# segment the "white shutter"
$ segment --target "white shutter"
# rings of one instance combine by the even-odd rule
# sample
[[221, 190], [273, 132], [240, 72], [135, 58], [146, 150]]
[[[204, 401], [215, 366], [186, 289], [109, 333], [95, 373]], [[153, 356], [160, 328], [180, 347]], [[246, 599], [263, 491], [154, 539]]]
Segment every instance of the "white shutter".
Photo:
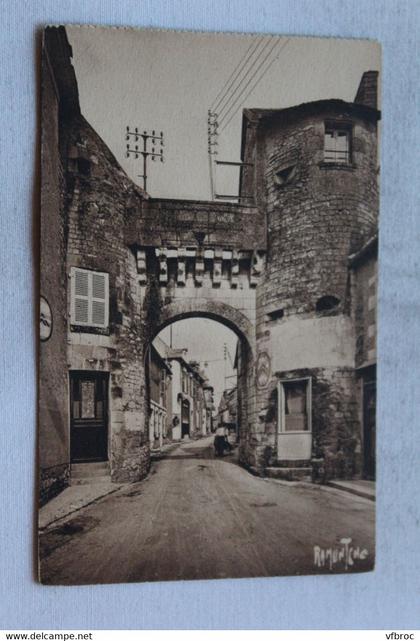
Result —
[[71, 323], [75, 325], [104, 328], [108, 328], [109, 316], [109, 276], [105, 273], [96, 272], [78, 268], [72, 268], [71, 273]]
[[89, 321], [89, 273], [86, 271], [78, 269], [74, 269], [72, 281], [72, 306], [73, 310], [72, 317], [72, 323], [78, 325], [87, 325]]
[[91, 323], [93, 326], [104, 327], [108, 327], [108, 274], [102, 273], [92, 272], [91, 276], [92, 280], [92, 286], [91, 290], [92, 294], [91, 303]]

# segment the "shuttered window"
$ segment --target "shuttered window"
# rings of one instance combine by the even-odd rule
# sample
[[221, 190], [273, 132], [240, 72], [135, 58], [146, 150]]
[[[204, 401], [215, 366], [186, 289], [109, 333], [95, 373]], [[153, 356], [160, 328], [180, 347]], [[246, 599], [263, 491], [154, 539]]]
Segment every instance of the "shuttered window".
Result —
[[347, 164], [351, 163], [351, 133], [352, 135], [351, 125], [343, 123], [326, 123], [325, 127], [324, 148], [324, 162], [338, 164]]
[[91, 327], [95, 327], [104, 329], [108, 328], [109, 320], [109, 274], [103, 273], [77, 268], [71, 268], [71, 321], [72, 325]]

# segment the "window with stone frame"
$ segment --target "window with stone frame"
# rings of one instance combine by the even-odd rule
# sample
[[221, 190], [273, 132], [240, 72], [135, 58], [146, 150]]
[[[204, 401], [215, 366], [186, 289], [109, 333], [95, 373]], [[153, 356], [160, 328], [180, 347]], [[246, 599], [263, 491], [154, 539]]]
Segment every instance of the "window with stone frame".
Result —
[[72, 267], [70, 272], [71, 286], [70, 317], [72, 326], [102, 329], [108, 329], [109, 323], [109, 274], [81, 268]]
[[303, 379], [283, 380], [279, 382], [279, 432], [307, 432], [311, 431], [311, 378], [304, 378]]
[[296, 164], [293, 164], [280, 168], [274, 172], [274, 182], [277, 187], [283, 187], [293, 182], [296, 174]]
[[324, 162], [334, 164], [350, 164], [352, 161], [352, 126], [348, 123], [339, 123], [331, 121], [327, 121], [325, 124], [324, 147]]

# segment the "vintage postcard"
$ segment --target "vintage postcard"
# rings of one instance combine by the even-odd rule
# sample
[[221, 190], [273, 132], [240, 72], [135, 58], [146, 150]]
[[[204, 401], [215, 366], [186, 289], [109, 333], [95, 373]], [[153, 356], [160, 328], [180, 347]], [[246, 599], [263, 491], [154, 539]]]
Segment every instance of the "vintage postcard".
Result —
[[105, 28], [86, 26], [51, 26], [44, 29], [42, 53], [42, 148], [39, 415], [39, 578], [45, 584], [83, 584], [365, 572], [373, 569], [375, 556], [375, 449], [378, 196], [378, 150], [380, 46], [373, 41]]

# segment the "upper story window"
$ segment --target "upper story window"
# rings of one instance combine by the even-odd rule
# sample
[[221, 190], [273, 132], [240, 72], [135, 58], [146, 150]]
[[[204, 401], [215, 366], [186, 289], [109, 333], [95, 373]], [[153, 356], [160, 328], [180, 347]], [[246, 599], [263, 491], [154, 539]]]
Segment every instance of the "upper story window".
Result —
[[349, 124], [326, 122], [325, 125], [324, 150], [324, 162], [338, 164], [351, 164], [351, 127]]
[[109, 274], [80, 268], [71, 267], [71, 303], [70, 310], [71, 324], [77, 326], [104, 329], [108, 329], [109, 321]]

